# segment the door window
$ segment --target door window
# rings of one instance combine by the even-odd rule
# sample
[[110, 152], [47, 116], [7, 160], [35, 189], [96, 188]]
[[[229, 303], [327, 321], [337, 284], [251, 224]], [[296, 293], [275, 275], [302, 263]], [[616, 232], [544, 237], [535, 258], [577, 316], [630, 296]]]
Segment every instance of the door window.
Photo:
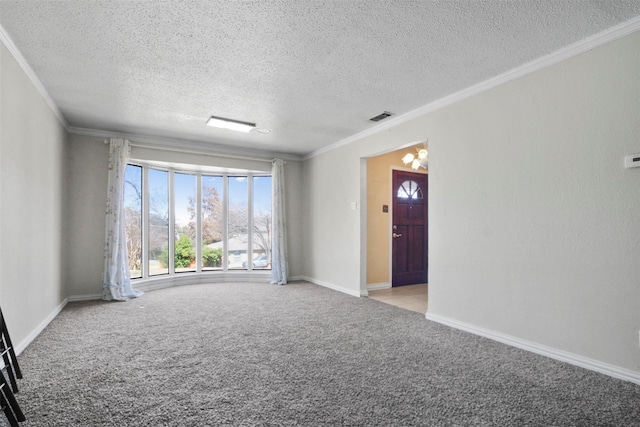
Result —
[[401, 185], [398, 190], [397, 195], [398, 198], [409, 199], [423, 199], [423, 193], [419, 185], [415, 181], [411, 180], [405, 180]]

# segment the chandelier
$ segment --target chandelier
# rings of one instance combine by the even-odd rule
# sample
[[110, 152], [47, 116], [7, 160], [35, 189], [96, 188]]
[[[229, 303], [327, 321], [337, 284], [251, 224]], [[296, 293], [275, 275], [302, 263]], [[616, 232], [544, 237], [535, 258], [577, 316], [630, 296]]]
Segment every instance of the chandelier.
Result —
[[419, 148], [421, 149], [416, 148], [417, 155], [412, 153], [408, 153], [401, 159], [405, 165], [410, 164], [412, 169], [417, 170], [421, 167], [427, 170], [428, 160], [428, 153], [426, 148]]

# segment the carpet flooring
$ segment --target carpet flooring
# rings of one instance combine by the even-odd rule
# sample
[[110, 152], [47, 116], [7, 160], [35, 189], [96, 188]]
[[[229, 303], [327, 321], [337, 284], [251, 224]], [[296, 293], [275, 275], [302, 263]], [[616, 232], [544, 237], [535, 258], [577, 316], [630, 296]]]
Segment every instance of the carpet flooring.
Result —
[[424, 315], [365, 298], [356, 298], [301, 281], [284, 286], [250, 283], [236, 283], [183, 286], [146, 293], [142, 298], [126, 302], [71, 302], [18, 358], [24, 375], [17, 398], [27, 417], [22, 426], [428, 426], [640, 426], [640, 387], [425, 320]]

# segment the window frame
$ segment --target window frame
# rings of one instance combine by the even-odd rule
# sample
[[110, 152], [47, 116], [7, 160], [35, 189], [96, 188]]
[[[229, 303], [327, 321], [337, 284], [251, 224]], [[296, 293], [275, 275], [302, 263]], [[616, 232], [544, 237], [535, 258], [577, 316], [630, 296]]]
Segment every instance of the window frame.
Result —
[[[196, 274], [245, 273], [270, 273], [272, 267], [254, 269], [252, 264], [254, 247], [253, 237], [254, 217], [254, 200], [253, 181], [254, 177], [272, 177], [271, 172], [248, 171], [226, 172], [210, 171], [202, 171], [196, 164], [192, 169], [180, 167], [163, 166], [136, 160], [131, 160], [126, 164], [142, 168], [142, 214], [142, 256], [141, 277], [130, 278], [132, 282], [189, 276]], [[168, 206], [169, 235], [168, 244], [168, 273], [149, 275], [149, 227], [150, 201], [149, 170], [158, 170], [168, 173], [168, 191], [169, 195]], [[196, 184], [195, 226], [196, 230], [195, 245], [196, 266], [194, 271], [176, 271], [175, 260], [176, 231], [175, 226], [175, 173], [195, 176]], [[223, 177], [223, 193], [221, 197], [223, 219], [221, 268], [205, 269], [202, 257], [203, 251], [202, 208], [203, 176]], [[229, 180], [235, 177], [244, 177], [248, 180], [247, 189], [247, 268], [229, 267], [229, 256], [228, 252], [229, 238]]]

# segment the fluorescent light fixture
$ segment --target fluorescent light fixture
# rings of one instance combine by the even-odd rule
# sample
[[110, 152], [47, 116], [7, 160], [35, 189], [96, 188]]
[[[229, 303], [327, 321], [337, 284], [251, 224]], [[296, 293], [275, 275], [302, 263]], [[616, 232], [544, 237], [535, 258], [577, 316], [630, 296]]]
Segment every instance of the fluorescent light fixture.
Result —
[[208, 119], [206, 125], [208, 126], [226, 129], [247, 133], [256, 127], [255, 123], [246, 122], [223, 118], [213, 116]]

